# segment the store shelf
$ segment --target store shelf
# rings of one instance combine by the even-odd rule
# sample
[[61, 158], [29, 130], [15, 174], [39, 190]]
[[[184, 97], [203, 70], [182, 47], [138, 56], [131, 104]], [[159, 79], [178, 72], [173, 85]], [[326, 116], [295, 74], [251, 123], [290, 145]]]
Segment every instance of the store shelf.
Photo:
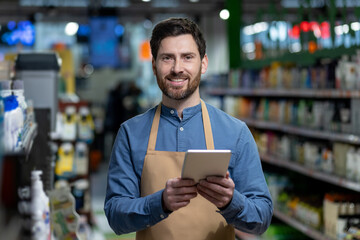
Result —
[[24, 137], [21, 147], [17, 151], [5, 153], [5, 156], [28, 156], [32, 148], [33, 143], [36, 136], [38, 127], [36, 123], [33, 123], [29, 128]]
[[311, 169], [298, 163], [289, 161], [290, 160], [282, 159], [278, 158], [274, 156], [266, 155], [261, 154], [261, 160], [264, 162], [281, 167], [289, 169], [307, 176], [332, 184], [345, 188], [355, 191], [360, 192], [360, 183], [357, 183], [334, 175], [319, 171]]
[[342, 142], [351, 144], [360, 145], [360, 136], [349, 134], [330, 132], [300, 127], [293, 126], [280, 123], [270, 122], [252, 119], [242, 119], [249, 127], [253, 127], [257, 128], [270, 130], [281, 131], [288, 134], [292, 134], [301, 136], [308, 137], [325, 140]]
[[314, 66], [317, 59], [338, 59], [342, 57], [340, 56], [347, 55], [353, 55], [359, 47], [355, 46], [347, 47], [342, 46], [326, 49], [319, 49], [311, 54], [309, 51], [301, 51], [297, 53], [291, 53], [289, 52], [281, 54], [277, 56], [271, 57], [266, 57], [262, 59], [256, 60], [251, 60], [243, 59], [240, 65], [240, 69], [260, 69], [269, 66], [274, 62], [287, 63], [291, 63], [295, 64], [299, 66]]
[[33, 123], [30, 128], [23, 141], [23, 150], [27, 156], [29, 154], [32, 147], [32, 145], [37, 134], [37, 124], [35, 123]]
[[355, 98], [360, 98], [360, 91], [340, 90], [332, 90], [328, 89], [324, 90], [314, 89], [253, 89], [231, 88], [212, 88], [207, 91], [208, 94], [215, 96], [234, 96], [257, 97], [280, 97], [315, 98], [335, 99], [342, 98], [348, 99]]
[[303, 233], [304, 234], [310, 237], [315, 240], [332, 240], [332, 239], [324, 235], [323, 233], [308, 226], [287, 215], [276, 209], [274, 209], [274, 216]]

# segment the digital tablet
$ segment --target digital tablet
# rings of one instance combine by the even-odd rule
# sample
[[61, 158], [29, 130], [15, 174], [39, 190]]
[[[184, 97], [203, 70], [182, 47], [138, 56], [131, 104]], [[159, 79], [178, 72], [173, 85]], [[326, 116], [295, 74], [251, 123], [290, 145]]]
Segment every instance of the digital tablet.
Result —
[[187, 179], [193, 179], [197, 182], [202, 179], [204, 179], [208, 176], [221, 176], [225, 177], [227, 171], [231, 156], [231, 150], [188, 150], [185, 155], [185, 159], [183, 164], [181, 177]]

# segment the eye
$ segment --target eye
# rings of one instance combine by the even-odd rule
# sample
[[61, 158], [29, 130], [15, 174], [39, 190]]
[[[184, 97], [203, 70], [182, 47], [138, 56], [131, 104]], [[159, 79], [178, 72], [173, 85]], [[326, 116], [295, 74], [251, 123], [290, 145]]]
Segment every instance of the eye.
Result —
[[162, 61], [170, 61], [173, 59], [169, 56], [162, 56]]
[[190, 60], [193, 59], [193, 55], [186, 55], [185, 58], [186, 60]]

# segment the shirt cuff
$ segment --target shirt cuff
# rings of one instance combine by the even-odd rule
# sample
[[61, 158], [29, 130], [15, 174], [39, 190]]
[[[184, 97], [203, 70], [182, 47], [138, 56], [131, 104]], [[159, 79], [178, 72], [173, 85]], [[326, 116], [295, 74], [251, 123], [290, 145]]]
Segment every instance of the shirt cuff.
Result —
[[230, 219], [236, 217], [240, 213], [243, 211], [245, 200], [243, 195], [241, 194], [236, 190], [234, 190], [233, 198], [232, 199], [229, 205], [224, 209], [217, 211], [221, 214], [222, 214], [225, 219]]
[[164, 212], [162, 205], [162, 198], [163, 190], [161, 190], [153, 194], [149, 200], [149, 204], [151, 215], [152, 220], [150, 221], [154, 224], [155, 224], [168, 217], [170, 213], [168, 213]]

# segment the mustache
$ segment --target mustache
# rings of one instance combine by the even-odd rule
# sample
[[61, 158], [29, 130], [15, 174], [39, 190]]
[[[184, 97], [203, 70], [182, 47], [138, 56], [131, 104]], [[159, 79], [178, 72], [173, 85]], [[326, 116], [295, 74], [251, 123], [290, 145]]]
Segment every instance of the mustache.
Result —
[[181, 78], [185, 79], [186, 78], [190, 78], [187, 74], [179, 73], [171, 72], [170, 74], [166, 75], [166, 78]]

